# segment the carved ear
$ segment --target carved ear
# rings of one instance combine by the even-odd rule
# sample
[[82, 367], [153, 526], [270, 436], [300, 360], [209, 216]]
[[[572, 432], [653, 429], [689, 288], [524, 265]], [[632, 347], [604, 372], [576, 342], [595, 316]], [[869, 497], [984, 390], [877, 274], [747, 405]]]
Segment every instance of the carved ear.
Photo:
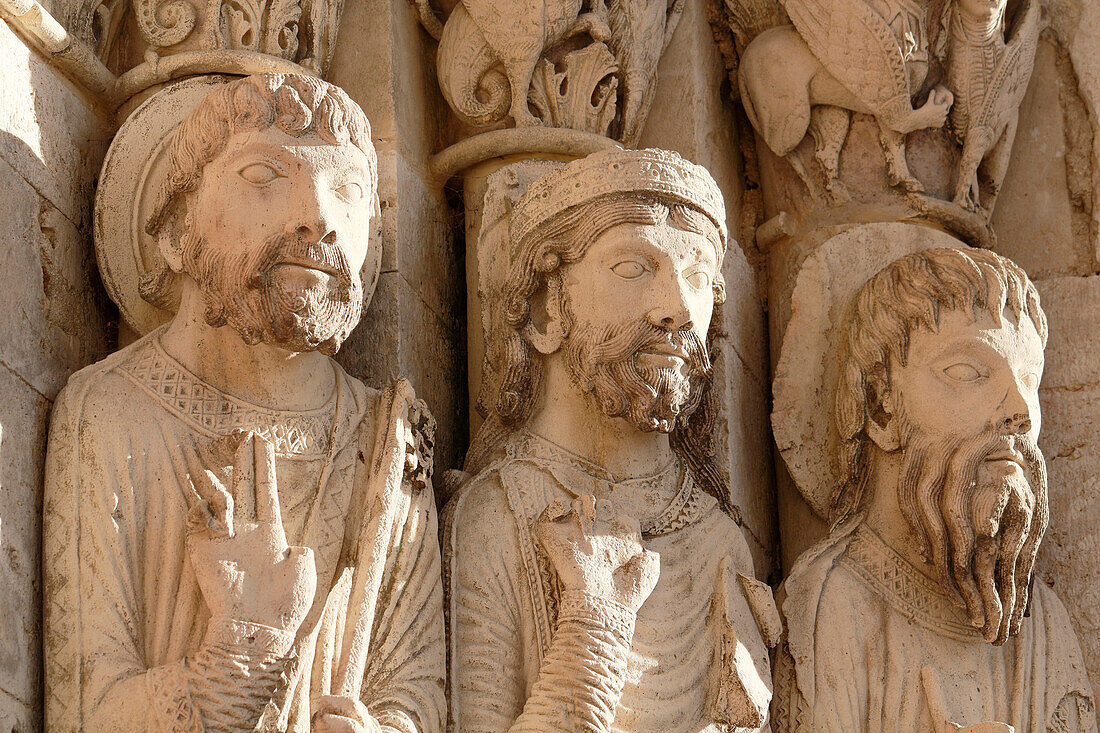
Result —
[[182, 248], [181, 239], [186, 228], [191, 226], [191, 217], [188, 212], [185, 224], [181, 226], [178, 214], [170, 215], [157, 232], [158, 251], [173, 272], [182, 272]]
[[564, 318], [560, 276], [552, 275], [546, 280], [546, 286], [538, 296], [532, 298], [530, 319], [523, 331], [524, 338], [534, 349], [543, 354], [552, 354], [560, 348], [564, 338]]
[[901, 447], [900, 434], [893, 396], [888, 390], [880, 398], [876, 409], [868, 411], [866, 418], [866, 432], [869, 438], [882, 450], [886, 452], [895, 452]]

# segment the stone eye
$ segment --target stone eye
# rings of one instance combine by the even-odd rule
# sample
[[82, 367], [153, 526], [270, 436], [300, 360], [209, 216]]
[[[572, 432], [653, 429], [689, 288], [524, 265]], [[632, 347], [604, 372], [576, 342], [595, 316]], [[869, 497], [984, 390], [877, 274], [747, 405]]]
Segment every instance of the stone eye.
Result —
[[268, 183], [277, 178], [283, 177], [282, 174], [273, 167], [264, 163], [252, 163], [241, 169], [238, 173], [243, 179], [254, 185], [263, 185]]
[[355, 182], [348, 182], [333, 189], [334, 192], [342, 199], [349, 203], [355, 203], [361, 200], [364, 196], [364, 192], [361, 185]]
[[625, 260], [614, 265], [611, 269], [615, 274], [625, 279], [636, 279], [644, 274], [646, 269], [641, 263], [631, 260]]
[[707, 287], [710, 283], [710, 276], [705, 270], [696, 270], [686, 276], [686, 279], [693, 288], [700, 289]]
[[972, 382], [981, 378], [982, 374], [974, 367], [969, 364], [963, 363], [956, 363], [944, 369], [943, 373], [947, 376], [956, 381], [963, 382]]
[[1039, 378], [1037, 374], [1033, 373], [1028, 373], [1023, 377], [1022, 381], [1029, 389], [1034, 390], [1038, 388]]

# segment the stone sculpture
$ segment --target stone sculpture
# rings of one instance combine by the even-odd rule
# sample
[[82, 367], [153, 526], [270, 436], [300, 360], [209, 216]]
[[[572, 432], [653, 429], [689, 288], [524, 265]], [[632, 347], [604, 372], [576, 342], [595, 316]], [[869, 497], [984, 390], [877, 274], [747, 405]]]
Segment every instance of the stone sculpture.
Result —
[[[341, 90], [310, 76], [258, 75], [222, 84], [201, 101], [173, 134], [166, 182], [146, 229], [156, 237], [158, 264], [141, 283], [142, 297], [176, 312], [169, 323], [73, 377], [56, 402], [50, 433], [45, 496], [45, 634], [47, 727], [52, 731], [440, 731], [444, 712], [442, 586], [430, 474], [434, 428], [430, 416], [404, 380], [379, 393], [350, 377], [329, 358], [356, 324], [381, 267], [380, 247], [367, 245], [370, 221], [377, 204], [377, 160], [365, 115]], [[134, 252], [133, 241], [98, 240], [98, 249]]]
[[[805, 446], [789, 449], [804, 454], [829, 446], [836, 464], [809, 467], [802, 456], [784, 454], [809, 505], [833, 523], [829, 537], [799, 558], [780, 592], [787, 636], [777, 651], [773, 731], [1096, 731], [1095, 705], [1066, 610], [1048, 586], [1032, 578], [1033, 563], [1049, 519], [1045, 464], [1036, 442], [1040, 427], [1038, 392], [1047, 327], [1036, 289], [1023, 271], [1007, 259], [985, 250], [938, 248], [907, 254], [873, 276], [853, 299], [835, 384], [821, 384], [825, 399], [835, 394], [834, 432], [818, 435], [811, 415], [803, 415]], [[777, 425], [799, 420], [799, 405], [788, 405], [789, 372], [776, 378]], [[786, 350], [778, 371], [789, 371], [791, 360], [818, 365], [830, 359]], [[829, 328], [829, 323], [792, 324], [786, 338], [797, 338], [801, 329]]]
[[[948, 86], [954, 94], [954, 103], [949, 116], [949, 126], [963, 148], [958, 169], [954, 200], [957, 205], [989, 214], [1008, 167], [1022, 101], [1032, 73], [1040, 30], [1041, 9], [1038, 0], [1027, 0], [1007, 42], [1005, 34], [1007, 0], [956, 0], [953, 9], [946, 60]], [[986, 205], [982, 205], [979, 169], [988, 181], [989, 195]]]
[[[828, 192], [841, 201], [848, 197], [839, 180], [839, 156], [848, 133], [851, 112], [869, 113], [877, 120], [891, 184], [913, 192], [923, 191], [923, 185], [910, 173], [905, 154], [905, 135], [917, 130], [944, 126], [953, 95], [942, 84], [932, 88], [923, 104], [914, 109], [912, 101], [925, 84], [933, 54], [925, 7], [911, 0], [829, 0], [780, 0], [792, 24], [769, 28], [753, 39], [742, 52], [738, 74], [741, 98], [750, 122], [775, 154], [787, 157], [809, 132], [815, 138], [815, 157], [825, 172]], [[763, 14], [773, 20], [778, 14], [740, 6], [761, 4], [750, 0], [731, 0], [739, 16]], [[788, 157], [805, 181], [811, 176], [796, 157]]]
[[[438, 39], [437, 73], [445, 99], [462, 121], [477, 127], [493, 126], [509, 120], [519, 127], [542, 125], [610, 135], [629, 144], [638, 138], [652, 98], [657, 64], [683, 12], [683, 0], [554, 0], [550, 2], [512, 2], [505, 4], [488, 0], [461, 0], [441, 22], [431, 0], [414, 0], [426, 28]], [[615, 131], [611, 130], [617, 109], [619, 114]], [[617, 107], [620, 90], [623, 104]]]
[[[261, 55], [298, 63], [309, 71], [324, 72], [332, 58], [342, 3], [338, 0], [78, 0], [64, 5], [66, 20], [78, 37], [93, 45], [99, 58], [116, 73], [126, 72], [144, 60], [190, 52], [190, 66], [208, 71], [263, 63]], [[226, 52], [218, 59], [212, 52]]]
[[769, 587], [754, 579], [751, 557], [741, 531], [715, 498], [700, 490], [677, 436], [700, 400], [710, 369], [706, 342], [713, 309], [725, 297], [720, 268], [727, 242], [723, 198], [707, 171], [666, 151], [609, 150], [560, 166], [531, 184], [512, 211], [509, 244], [512, 265], [503, 285], [503, 365], [493, 410], [467, 458], [468, 477], [448, 507], [444, 542], [449, 593], [451, 726], [457, 731], [688, 731], [755, 730], [764, 725], [771, 695], [768, 647], [780, 630]]

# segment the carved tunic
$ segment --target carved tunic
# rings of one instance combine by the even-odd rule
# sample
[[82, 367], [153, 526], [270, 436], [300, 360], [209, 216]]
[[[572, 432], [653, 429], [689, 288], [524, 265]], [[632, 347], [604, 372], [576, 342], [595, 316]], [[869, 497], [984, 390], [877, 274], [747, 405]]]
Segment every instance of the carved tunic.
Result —
[[[47, 725], [50, 731], [196, 731], [246, 728], [263, 713], [263, 730], [309, 731], [312, 698], [330, 691], [344, 633], [358, 615], [347, 600], [357, 569], [367, 565], [372, 550], [386, 552], [385, 572], [379, 593], [360, 697], [383, 731], [410, 733], [441, 730], [444, 704], [442, 601], [434, 503], [430, 486], [418, 488], [405, 476], [389, 546], [365, 549], [357, 543], [365, 479], [375, 447], [377, 421], [392, 417], [386, 397], [354, 380], [333, 363], [337, 386], [327, 405], [314, 411], [282, 412], [255, 407], [206, 385], [163, 351], [158, 331], [74, 376], [58, 399], [51, 427], [46, 479], [45, 520]], [[281, 510], [289, 544], [313, 547], [317, 569], [316, 601], [294, 640], [292, 658], [266, 667], [259, 676], [283, 676], [273, 700], [250, 696], [250, 686], [260, 683], [255, 672], [189, 686], [183, 667], [218, 663], [200, 645], [216, 632], [230, 652], [254, 642], [255, 629], [242, 625], [207, 630], [210, 617], [184, 550], [189, 497], [186, 461], [188, 452], [214, 473], [225, 470], [203, 451], [213, 438], [239, 428], [252, 429], [274, 443]]]
[[[465, 733], [574, 730], [685, 733], [742, 730], [717, 724], [729, 715], [715, 699], [724, 674], [756, 678], [758, 694], [771, 695], [768, 652], [737, 574], [752, 576], [752, 561], [740, 530], [710, 496], [700, 491], [677, 461], [662, 475], [622, 482], [535, 435], [526, 434], [507, 448], [507, 456], [468, 482], [449, 506], [445, 547], [448, 559], [451, 636], [450, 687], [453, 730]], [[675, 486], [679, 475], [680, 483], [663, 514], [642, 527], [644, 547], [660, 553], [660, 579], [630, 628], [616, 629], [617, 615], [605, 609], [582, 615], [584, 623], [577, 626], [576, 600], [563, 593], [532, 531], [541, 512], [551, 501], [589, 494], [613, 500], [617, 492], [653, 491], [663, 479]], [[719, 662], [724, 639], [740, 647], [736, 661]], [[564, 720], [554, 721], [547, 700], [556, 700]], [[573, 679], [587, 681], [573, 690]]]
[[986, 642], [939, 586], [898, 555], [875, 534], [856, 520], [802, 556], [785, 583], [783, 606], [788, 638], [777, 654], [773, 731], [847, 733], [858, 731], [917, 733], [940, 730], [945, 721], [933, 721], [932, 708], [940, 708], [949, 721], [962, 726], [994, 721], [1013, 725], [1017, 733], [1096, 732], [1095, 710], [1081, 655], [1064, 607], [1042, 581], [1035, 581], [1030, 612], [1019, 634], [1000, 648]]

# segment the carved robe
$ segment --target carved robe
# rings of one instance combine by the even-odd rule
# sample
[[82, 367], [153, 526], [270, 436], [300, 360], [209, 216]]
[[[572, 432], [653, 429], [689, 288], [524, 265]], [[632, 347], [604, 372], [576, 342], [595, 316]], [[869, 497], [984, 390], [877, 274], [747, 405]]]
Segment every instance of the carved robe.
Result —
[[[350, 377], [333, 362], [336, 387], [326, 406], [310, 411], [274, 411], [247, 404], [200, 381], [161, 349], [158, 331], [74, 376], [56, 402], [50, 433], [45, 494], [45, 636], [47, 728], [51, 731], [202, 731], [235, 729], [262, 714], [261, 730], [309, 731], [312, 700], [333, 690], [333, 675], [347, 653], [342, 647], [364, 607], [373, 612], [368, 656], [353, 672], [361, 682], [361, 699], [384, 731], [407, 733], [442, 730], [444, 650], [440, 569], [434, 502], [426, 474], [430, 438], [415, 429], [411, 390], [405, 381], [381, 394]], [[251, 429], [274, 443], [281, 514], [289, 543], [314, 549], [318, 586], [313, 606], [294, 639], [291, 659], [277, 662], [282, 679], [272, 700], [249, 698], [244, 692], [254, 675], [241, 675], [191, 689], [180, 671], [200, 653], [210, 617], [184, 549], [189, 498], [185, 453], [204, 457], [203, 447], [236, 429]], [[412, 464], [419, 455], [423, 475], [398, 469], [390, 485], [393, 515], [388, 541], [366, 547], [359, 533], [378, 501], [363, 509], [372, 474], [389, 468], [379, 453], [386, 428], [411, 422], [408, 447], [397, 459]], [[378, 551], [386, 553], [381, 585], [366, 604], [353, 590]], [[231, 643], [255, 642], [246, 629], [227, 628]], [[224, 476], [224, 468], [205, 459], [205, 467]]]
[[922, 733], [946, 731], [948, 722], [963, 726], [991, 723], [1011, 724], [1017, 733], [1096, 732], [1095, 706], [1080, 651], [1066, 611], [1052, 591], [1041, 581], [1034, 582], [1030, 613], [1018, 635], [999, 648], [985, 641], [951, 599], [933, 582], [885, 544], [856, 518], [800, 558], [784, 585], [782, 605], [788, 636], [777, 652], [773, 731], [845, 733], [859, 732]]
[[[768, 587], [754, 580], [752, 561], [740, 529], [711, 496], [698, 489], [679, 460], [656, 476], [623, 481], [535, 435], [524, 433], [507, 444], [504, 456], [466, 483], [448, 506], [444, 544], [449, 584], [450, 654], [449, 685], [452, 729], [464, 733], [500, 733], [511, 731], [607, 730], [629, 732], [694, 733], [756, 729], [724, 725], [752, 712], [753, 704], [766, 715], [771, 683], [768, 648], [755, 618], [767, 619], [775, 609]], [[660, 580], [634, 619], [624, 619], [613, 610], [563, 593], [534, 533], [540, 513], [552, 501], [592, 495], [611, 499], [632, 492], [662, 492], [661, 485], [673, 487], [662, 495], [667, 508], [641, 529], [643, 546], [660, 554]]]

